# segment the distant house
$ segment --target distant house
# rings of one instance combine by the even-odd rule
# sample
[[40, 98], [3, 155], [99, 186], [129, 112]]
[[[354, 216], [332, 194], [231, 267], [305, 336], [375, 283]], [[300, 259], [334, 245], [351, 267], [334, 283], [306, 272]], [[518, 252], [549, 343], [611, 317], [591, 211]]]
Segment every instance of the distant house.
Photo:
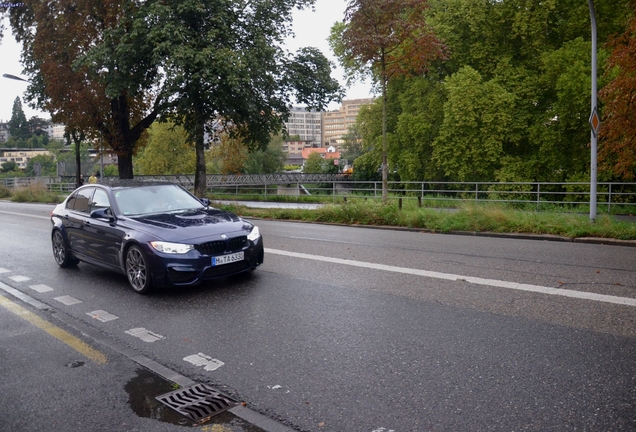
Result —
[[310, 154], [315, 153], [319, 153], [323, 158], [328, 159], [340, 159], [340, 152], [336, 150], [334, 146], [331, 146], [327, 148], [307, 148], [303, 149], [302, 154], [303, 160], [307, 160]]
[[15, 162], [18, 168], [25, 171], [29, 160], [34, 157], [40, 155], [51, 155], [50, 151], [43, 149], [5, 149], [0, 157], [0, 164], [7, 162]]

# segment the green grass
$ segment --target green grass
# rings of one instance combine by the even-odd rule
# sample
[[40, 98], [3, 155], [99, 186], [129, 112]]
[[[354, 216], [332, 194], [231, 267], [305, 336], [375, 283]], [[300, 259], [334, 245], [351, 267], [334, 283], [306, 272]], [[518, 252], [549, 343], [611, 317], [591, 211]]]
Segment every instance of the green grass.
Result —
[[63, 198], [56, 192], [48, 191], [46, 185], [39, 183], [34, 183], [24, 187], [22, 187], [10, 190], [10, 200], [17, 202], [31, 202], [52, 203], [56, 204], [62, 202]]
[[328, 204], [316, 210], [300, 209], [264, 209], [250, 208], [239, 205], [222, 205], [221, 207], [247, 217], [258, 217], [266, 219], [288, 220], [355, 225], [369, 225], [403, 227], [441, 232], [465, 231], [472, 232], [547, 234], [572, 238], [585, 237], [596, 237], [629, 240], [636, 240], [636, 223], [622, 222], [609, 215], [599, 215], [594, 223], [589, 222], [589, 215], [567, 213], [523, 211], [510, 208], [504, 205], [464, 203], [454, 210], [447, 210], [404, 205], [401, 211], [396, 203], [385, 205], [372, 200], [366, 201], [362, 200], [336, 204]]

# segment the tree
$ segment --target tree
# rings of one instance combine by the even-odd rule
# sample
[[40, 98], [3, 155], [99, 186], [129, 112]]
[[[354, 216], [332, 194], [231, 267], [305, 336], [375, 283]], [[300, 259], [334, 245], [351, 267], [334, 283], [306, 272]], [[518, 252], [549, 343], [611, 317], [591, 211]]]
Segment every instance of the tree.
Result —
[[145, 29], [141, 27], [140, 7], [136, 2], [128, 0], [113, 1], [106, 4], [89, 0], [63, 0], [52, 2], [25, 0], [25, 7], [9, 9], [10, 17], [16, 39], [23, 44], [23, 62], [31, 83], [28, 90], [29, 97], [35, 106], [51, 113], [53, 121], [63, 123], [74, 133], [91, 137], [102, 137], [118, 156], [119, 171], [122, 178], [133, 178], [132, 157], [137, 142], [144, 131], [155, 119], [163, 99], [161, 94], [152, 94], [158, 82], [158, 67], [152, 46], [145, 43]]
[[20, 98], [16, 97], [13, 104], [12, 112], [12, 116], [8, 124], [9, 128], [9, 132], [12, 137], [17, 141], [26, 141], [30, 136], [28, 123], [24, 112], [22, 108], [22, 104]]
[[324, 160], [321, 154], [317, 152], [311, 152], [308, 156], [304, 164], [303, 171], [305, 173], [322, 173], [323, 171]]
[[379, 84], [382, 95], [382, 201], [387, 204], [387, 174], [388, 170], [387, 151], [386, 107], [387, 101], [387, 86], [392, 77], [424, 74], [433, 60], [443, 57], [443, 47], [427, 23], [426, 14], [429, 5], [426, 0], [350, 0], [345, 11], [345, 17], [343, 23], [337, 23], [332, 27], [330, 43], [334, 52], [351, 77], [361, 74], [370, 74], [374, 81]]
[[2, 172], [6, 173], [9, 172], [16, 171], [17, 169], [17, 165], [15, 161], [6, 161], [1, 164]]
[[39, 176], [56, 176], [56, 160], [54, 156], [50, 155], [38, 155], [29, 159], [25, 172], [28, 177]]
[[[612, 80], [600, 91], [600, 98], [605, 103], [603, 119], [600, 131], [599, 156], [600, 168], [627, 181], [633, 181], [636, 176], [636, 12], [633, 12], [627, 28], [624, 33], [613, 38], [608, 45], [611, 50], [611, 54], [606, 65], [605, 76]], [[636, 10], [636, 4], [634, 2], [632, 10]]]
[[312, 0], [258, 0], [244, 6], [230, 0], [168, 0], [154, 3], [147, 8], [147, 20], [156, 22], [149, 35], [163, 57], [162, 68], [165, 74], [164, 91], [172, 96], [168, 111], [170, 120], [183, 126], [195, 148], [196, 158], [195, 191], [201, 195], [205, 189], [204, 133], [213, 121], [224, 126], [226, 133], [240, 138], [250, 149], [265, 148], [271, 135], [279, 131], [288, 114], [292, 94], [297, 102], [320, 109], [333, 100], [341, 100], [341, 88], [330, 76], [331, 66], [323, 54], [313, 48], [303, 48], [293, 56], [286, 54], [281, 47], [284, 37], [288, 34], [294, 8], [309, 6]]
[[282, 171], [286, 157], [283, 148], [283, 140], [280, 135], [272, 138], [264, 150], [260, 149], [250, 152], [245, 163], [244, 168], [245, 174], [263, 174], [276, 173]]
[[195, 171], [195, 155], [192, 149], [192, 145], [188, 142], [187, 135], [182, 127], [173, 124], [168, 122], [155, 123], [148, 129], [148, 137], [146, 145], [142, 148], [134, 159], [136, 173], [144, 175], [183, 174], [193, 174]]
[[496, 171], [500, 166], [500, 161], [503, 154], [503, 144], [512, 121], [511, 108], [515, 103], [515, 97], [493, 81], [484, 82], [478, 72], [468, 66], [444, 80], [448, 95], [448, 99], [444, 106], [444, 119], [437, 137], [433, 143], [433, 158], [449, 177], [461, 181], [488, 181], [493, 179]]

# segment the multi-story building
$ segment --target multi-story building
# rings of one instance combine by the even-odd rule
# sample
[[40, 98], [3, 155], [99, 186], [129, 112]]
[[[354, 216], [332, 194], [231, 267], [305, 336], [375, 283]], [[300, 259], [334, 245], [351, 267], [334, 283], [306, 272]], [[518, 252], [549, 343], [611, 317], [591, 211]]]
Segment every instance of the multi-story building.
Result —
[[6, 142], [9, 139], [10, 135], [9, 128], [9, 124], [6, 122], [0, 122], [0, 143]]
[[45, 131], [48, 135], [50, 140], [57, 140], [64, 141], [65, 126], [64, 124], [50, 123], [49, 123]]
[[342, 136], [346, 135], [350, 126], [354, 125], [361, 106], [371, 103], [374, 99], [362, 99], [344, 100], [339, 110], [335, 111], [322, 112], [322, 146], [325, 147], [333, 146], [339, 150], [344, 141]]
[[27, 166], [29, 160], [34, 157], [40, 155], [50, 155], [50, 151], [43, 149], [14, 149], [10, 150], [4, 150], [0, 159], [0, 164], [11, 161], [16, 163], [17, 167], [22, 170], [25, 170]]
[[321, 112], [313, 110], [307, 112], [306, 108], [298, 107], [293, 107], [290, 111], [290, 115], [287, 122], [285, 124], [288, 135], [292, 137], [297, 136], [311, 147], [321, 147]]

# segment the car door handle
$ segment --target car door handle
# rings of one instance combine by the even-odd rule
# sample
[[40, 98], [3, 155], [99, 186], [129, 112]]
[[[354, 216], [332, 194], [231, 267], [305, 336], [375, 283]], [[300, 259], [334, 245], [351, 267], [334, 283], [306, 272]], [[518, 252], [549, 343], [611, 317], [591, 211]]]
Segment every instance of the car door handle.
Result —
[[86, 221], [83, 223], [87, 226], [90, 226], [91, 224], [91, 222], [90, 221]]

